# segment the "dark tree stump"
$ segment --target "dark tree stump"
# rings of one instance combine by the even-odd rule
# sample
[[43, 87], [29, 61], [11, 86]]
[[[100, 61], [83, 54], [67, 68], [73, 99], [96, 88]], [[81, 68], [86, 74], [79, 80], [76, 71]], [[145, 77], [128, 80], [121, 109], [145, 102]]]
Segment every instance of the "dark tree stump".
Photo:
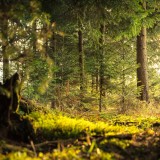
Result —
[[0, 130], [3, 130], [3, 133], [6, 133], [2, 135], [4, 137], [11, 138], [15, 140], [22, 141], [28, 142], [31, 138], [33, 141], [34, 137], [34, 130], [32, 124], [29, 119], [25, 118], [22, 117], [24, 116], [19, 115], [17, 111], [18, 111], [19, 107], [20, 99], [20, 90], [21, 86], [19, 74], [17, 73], [10, 77], [12, 78], [7, 79], [4, 84], [0, 84]]
[[20, 81], [19, 74], [17, 73], [15, 73], [12, 77], [6, 80], [4, 84], [0, 84], [0, 124], [3, 125], [11, 125], [11, 123], [10, 116], [12, 112], [16, 112], [18, 109], [20, 97]]

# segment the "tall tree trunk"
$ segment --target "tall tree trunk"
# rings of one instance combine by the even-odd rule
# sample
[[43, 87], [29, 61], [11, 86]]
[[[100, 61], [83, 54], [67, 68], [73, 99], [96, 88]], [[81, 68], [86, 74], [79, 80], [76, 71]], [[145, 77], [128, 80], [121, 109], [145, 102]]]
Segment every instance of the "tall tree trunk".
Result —
[[[125, 67], [123, 64], [122, 69], [122, 96], [121, 96], [122, 110], [123, 114], [126, 110], [127, 109], [125, 104], [126, 90], [126, 80], [125, 73], [124, 69], [125, 71]], [[125, 61], [125, 50], [123, 50], [122, 56], [122, 60]]]
[[[52, 36], [50, 40], [50, 43], [51, 47], [50, 45], [51, 49], [51, 53], [53, 54], [50, 54], [50, 56], [53, 60], [56, 67], [57, 65], [57, 57], [56, 53], [57, 49], [57, 43], [55, 33], [55, 24], [53, 21], [52, 32]], [[51, 107], [55, 109], [58, 105], [59, 103], [57, 101], [57, 96], [58, 98], [57, 93], [57, 92], [56, 88], [60, 86], [57, 85], [57, 82], [55, 81], [54, 85], [53, 86], [53, 97], [51, 101]], [[55, 80], [57, 79], [57, 75], [58, 76], [56, 72], [53, 72], [53, 76]]]
[[6, 51], [6, 46], [2, 46], [2, 50], [3, 62], [3, 82], [4, 84], [5, 80], [9, 78], [9, 56]]
[[140, 34], [137, 37], [137, 63], [139, 66], [137, 69], [137, 87], [140, 87], [140, 93], [138, 97], [139, 99], [147, 102], [149, 101], [148, 88], [148, 81], [147, 64], [147, 54], [146, 43], [147, 31], [145, 27], [142, 27]]
[[81, 28], [78, 32], [78, 43], [79, 57], [79, 67], [80, 81], [80, 91], [83, 92], [85, 87], [84, 86], [84, 59], [83, 44], [83, 34]]
[[96, 69], [96, 90], [98, 93], [99, 87], [99, 69]]
[[3, 36], [2, 41], [2, 49], [3, 65], [3, 84], [8, 77], [9, 79], [9, 56], [6, 50], [7, 49], [8, 41], [7, 39], [8, 35], [8, 20], [6, 11], [4, 11], [4, 13], [3, 18], [1, 23], [2, 35]]
[[[139, 67], [137, 69], [137, 87], [140, 88], [140, 93], [138, 97], [140, 100], [148, 102], [149, 101], [148, 88], [148, 81], [147, 64], [147, 42], [146, 44], [147, 36], [147, 30], [145, 26], [143, 26], [140, 33], [137, 37], [137, 64], [139, 64]], [[141, 5], [144, 9], [145, 11], [146, 9], [146, 1], [144, 0]]]
[[33, 39], [32, 47], [33, 51], [33, 55], [36, 56], [37, 54], [37, 37], [36, 33], [37, 27], [36, 20], [35, 20], [32, 25], [32, 29]]
[[99, 110], [101, 113], [102, 109], [103, 102], [104, 90], [103, 86], [104, 84], [104, 49], [105, 35], [104, 37], [105, 33], [105, 24], [101, 24], [100, 28], [101, 36], [99, 41], [100, 43], [100, 63], [99, 78]]

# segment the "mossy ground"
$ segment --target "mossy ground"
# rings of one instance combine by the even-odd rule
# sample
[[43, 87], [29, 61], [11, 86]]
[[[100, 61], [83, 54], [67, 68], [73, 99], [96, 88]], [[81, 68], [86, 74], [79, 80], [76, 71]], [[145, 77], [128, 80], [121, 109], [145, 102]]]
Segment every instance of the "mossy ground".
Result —
[[75, 159], [73, 160], [90, 159], [119, 160], [123, 159], [132, 160], [144, 160], [154, 160], [160, 159], [160, 117], [150, 117], [118, 115], [112, 114], [102, 113], [100, 114], [95, 112], [86, 114], [80, 118], [76, 116], [70, 115], [63, 113], [64, 114], [52, 111], [45, 113], [33, 112], [28, 116], [32, 121], [35, 131], [36, 135], [36, 139], [34, 141], [30, 141], [30, 144], [25, 144], [21, 142], [17, 142], [6, 139], [0, 141], [0, 160], [62, 160], [60, 159], [68, 160]]

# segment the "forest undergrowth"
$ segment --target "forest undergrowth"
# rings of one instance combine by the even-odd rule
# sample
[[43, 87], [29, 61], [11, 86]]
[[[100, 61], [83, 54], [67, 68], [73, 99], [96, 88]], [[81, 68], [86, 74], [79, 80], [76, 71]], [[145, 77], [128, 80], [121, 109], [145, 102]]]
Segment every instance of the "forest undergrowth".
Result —
[[26, 116], [31, 120], [34, 127], [35, 132], [35, 136], [34, 140], [29, 140], [29, 143], [19, 142], [15, 140], [1, 138], [0, 143], [0, 160], [70, 160], [93, 159], [98, 160], [98, 159], [111, 160], [119, 160], [123, 159], [132, 160], [156, 160], [160, 159], [160, 118], [158, 113], [154, 114], [145, 110], [141, 108], [141, 112], [137, 113], [131, 112], [127, 114], [119, 114], [115, 112], [110, 112], [107, 110], [101, 113], [95, 110], [89, 110], [85, 112], [79, 111], [69, 111], [61, 112], [56, 110], [52, 110], [48, 109], [44, 111], [35, 111]]

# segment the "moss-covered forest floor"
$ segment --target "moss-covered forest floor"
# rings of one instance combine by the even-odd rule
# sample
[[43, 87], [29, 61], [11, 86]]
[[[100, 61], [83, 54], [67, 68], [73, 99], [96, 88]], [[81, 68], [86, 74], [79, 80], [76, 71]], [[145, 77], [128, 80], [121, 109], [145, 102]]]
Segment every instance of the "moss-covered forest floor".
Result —
[[121, 115], [104, 113], [92, 112], [80, 113], [75, 116], [71, 115], [71, 114], [54, 111], [49, 111], [45, 113], [33, 112], [27, 116], [32, 120], [35, 131], [36, 136], [34, 141], [30, 140], [30, 142], [26, 143], [14, 140], [1, 138], [0, 143], [0, 160], [69, 160], [93, 159], [97, 160], [101, 159], [108, 160], [156, 160], [160, 159], [160, 119], [157, 114], [157, 116], [138, 116], [134, 114], [133, 116]]

